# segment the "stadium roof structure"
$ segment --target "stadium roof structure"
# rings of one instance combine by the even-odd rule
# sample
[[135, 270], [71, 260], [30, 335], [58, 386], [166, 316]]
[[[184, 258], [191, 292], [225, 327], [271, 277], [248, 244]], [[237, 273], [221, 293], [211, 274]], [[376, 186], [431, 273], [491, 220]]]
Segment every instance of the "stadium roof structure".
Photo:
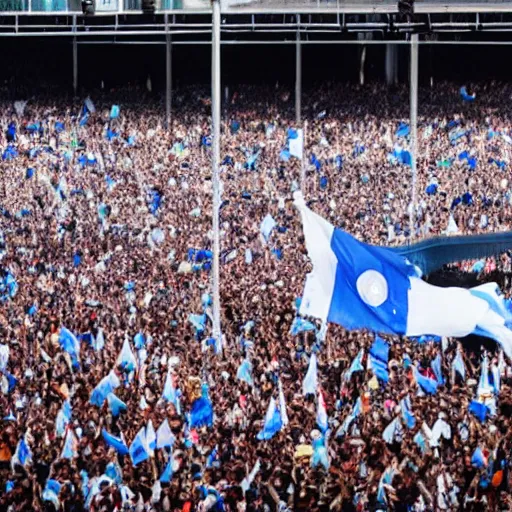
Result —
[[[294, 43], [298, 33], [303, 44], [359, 43], [406, 42], [409, 33], [420, 33], [420, 43], [444, 43], [429, 35], [463, 32], [512, 32], [512, 2], [472, 0], [450, 2], [446, 0], [416, 0], [412, 17], [399, 13], [397, 1], [387, 0], [251, 0], [224, 0], [221, 5], [222, 26], [222, 44], [278, 44]], [[154, 15], [142, 14], [140, 0], [96, 0], [96, 15], [86, 16], [82, 14], [80, 0], [52, 0], [51, 7], [56, 10], [42, 10], [48, 2], [44, 0], [0, 0], [0, 37], [74, 37], [83, 42], [110, 43], [165, 43], [166, 37], [172, 37], [172, 44], [211, 44], [212, 12], [206, 0], [179, 1], [180, 9], [170, 9], [176, 5], [175, 0], [160, 0]]]

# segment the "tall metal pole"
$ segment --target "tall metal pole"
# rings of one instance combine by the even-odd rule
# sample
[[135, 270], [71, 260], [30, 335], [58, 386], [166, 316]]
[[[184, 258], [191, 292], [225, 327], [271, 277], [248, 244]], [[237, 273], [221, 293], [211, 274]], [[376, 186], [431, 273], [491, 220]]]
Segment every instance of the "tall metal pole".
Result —
[[[296, 35], [296, 72], [295, 95], [295, 101], [296, 123], [297, 127], [300, 126], [301, 120], [301, 88], [302, 70], [301, 47], [301, 36], [299, 28]], [[300, 18], [299, 21], [300, 24]]]
[[172, 94], [172, 50], [171, 35], [169, 31], [168, 20], [168, 15], [166, 12], [165, 17], [166, 43], [166, 125], [167, 129], [170, 129], [171, 114]]
[[[77, 95], [78, 83], [78, 47], [76, 34], [73, 38], [73, 91], [75, 96]], [[73, 31], [76, 32], [76, 14], [73, 17]]]
[[410, 139], [411, 167], [412, 181], [411, 185], [412, 189], [412, 210], [410, 218], [410, 239], [414, 239], [414, 229], [416, 217], [417, 195], [417, 112], [418, 90], [418, 34], [413, 34], [411, 39], [410, 50]]
[[213, 276], [213, 336], [220, 347], [221, 339], [220, 310], [220, 288], [219, 284], [220, 274], [219, 262], [220, 248], [219, 216], [220, 202], [220, 177], [219, 173], [220, 157], [221, 131], [221, 87], [220, 46], [220, 0], [213, 0], [212, 41], [212, 123], [213, 127], [212, 140], [212, 167], [213, 201], [213, 260], [212, 264]]

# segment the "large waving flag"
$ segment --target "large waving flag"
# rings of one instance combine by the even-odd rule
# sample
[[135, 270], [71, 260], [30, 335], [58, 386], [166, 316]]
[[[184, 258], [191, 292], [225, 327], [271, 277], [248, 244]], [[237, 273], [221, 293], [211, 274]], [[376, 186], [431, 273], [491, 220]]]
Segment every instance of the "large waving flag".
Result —
[[500, 343], [508, 356], [512, 359], [512, 332], [506, 324], [512, 321], [512, 314], [508, 310], [496, 284], [489, 283], [470, 289], [437, 287], [424, 282], [418, 275], [416, 268], [403, 257], [389, 249], [362, 243], [343, 231], [336, 228], [308, 208], [300, 192], [295, 192], [295, 204], [301, 213], [306, 247], [314, 268], [307, 278], [299, 313], [339, 324], [348, 329], [366, 329], [377, 332], [410, 336], [433, 335], [451, 337], [462, 337], [473, 333], [489, 337]]

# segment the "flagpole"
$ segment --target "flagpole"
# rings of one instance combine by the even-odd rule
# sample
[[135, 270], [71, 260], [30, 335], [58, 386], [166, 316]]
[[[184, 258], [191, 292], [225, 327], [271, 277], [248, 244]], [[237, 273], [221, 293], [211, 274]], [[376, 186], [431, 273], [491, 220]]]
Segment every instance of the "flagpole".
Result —
[[220, 162], [221, 112], [220, 108], [221, 96], [220, 38], [220, 0], [212, 0], [212, 109], [212, 123], [213, 127], [212, 140], [212, 162], [213, 216], [213, 260], [212, 264], [213, 296], [213, 330], [212, 334], [217, 343], [221, 343], [220, 307], [220, 288], [219, 284], [220, 274], [220, 243], [219, 220], [220, 198], [220, 185], [219, 166]]
[[300, 186], [302, 194], [305, 196], [305, 192], [306, 170], [306, 145], [307, 125], [307, 121], [304, 121], [303, 128], [303, 139], [302, 154], [301, 169], [301, 173]]
[[168, 18], [168, 14], [166, 12], [165, 17], [166, 45], [166, 129], [170, 130], [171, 109], [172, 93], [172, 55], [171, 36], [169, 30]]
[[417, 111], [418, 89], [418, 34], [412, 34], [410, 49], [410, 135], [411, 133], [410, 142], [411, 164], [412, 181], [411, 185], [412, 189], [412, 210], [410, 218], [410, 235], [409, 239], [412, 241], [415, 235], [414, 230], [416, 214], [417, 194]]
[[[300, 29], [298, 29], [296, 36], [296, 72], [295, 95], [295, 107], [296, 121], [297, 127], [300, 126], [301, 120], [301, 94], [302, 86], [301, 88], [302, 70], [301, 47], [301, 38]], [[298, 14], [298, 22], [300, 25], [300, 17]]]

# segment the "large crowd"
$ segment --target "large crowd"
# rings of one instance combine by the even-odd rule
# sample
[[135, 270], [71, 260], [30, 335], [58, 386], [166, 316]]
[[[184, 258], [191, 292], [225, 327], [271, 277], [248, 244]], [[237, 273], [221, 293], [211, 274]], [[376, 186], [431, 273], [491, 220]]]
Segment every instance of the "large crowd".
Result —
[[[463, 101], [456, 86], [447, 83], [420, 91], [416, 209], [412, 204], [407, 89], [329, 84], [309, 92], [303, 100], [305, 152], [302, 161], [287, 152], [294, 125], [293, 98], [285, 87], [234, 89], [223, 107], [220, 228], [221, 244], [220, 284], [222, 341], [212, 340], [211, 300], [212, 201], [210, 105], [208, 91], [196, 88], [176, 93], [170, 126], [166, 128], [161, 102], [139, 89], [98, 92], [85, 101], [42, 96], [22, 104], [1, 103], [0, 242], [2, 276], [0, 314], [0, 511], [64, 510], [245, 511], [512, 510], [509, 492], [511, 363], [493, 345], [470, 350], [458, 340], [414, 340], [385, 337], [389, 344], [388, 383], [377, 377], [367, 359], [376, 335], [329, 325], [325, 334], [315, 322], [297, 334], [291, 332], [309, 263], [292, 193], [302, 188], [310, 208], [363, 241], [381, 245], [400, 244], [435, 235], [510, 230], [512, 213], [510, 175], [512, 140], [510, 85], [477, 86], [475, 101]], [[258, 440], [272, 397], [289, 419], [269, 440]], [[313, 357], [318, 361], [318, 392], [304, 395], [303, 382]], [[485, 280], [485, 270], [511, 272], [509, 254], [478, 266], [479, 276]], [[212, 404], [213, 416], [194, 426], [191, 413], [199, 402]], [[425, 378], [438, 380], [437, 390], [429, 395], [419, 384], [412, 363]], [[137, 465], [124, 448], [138, 439], [146, 455]], [[316, 411], [324, 398], [329, 428], [320, 429]], [[476, 400], [489, 405], [483, 417], [469, 406]], [[276, 223], [263, 237], [262, 222], [269, 214]], [[482, 372], [492, 385], [482, 397]], [[360, 369], [352, 366], [363, 348]], [[475, 261], [462, 266], [471, 272]]]

